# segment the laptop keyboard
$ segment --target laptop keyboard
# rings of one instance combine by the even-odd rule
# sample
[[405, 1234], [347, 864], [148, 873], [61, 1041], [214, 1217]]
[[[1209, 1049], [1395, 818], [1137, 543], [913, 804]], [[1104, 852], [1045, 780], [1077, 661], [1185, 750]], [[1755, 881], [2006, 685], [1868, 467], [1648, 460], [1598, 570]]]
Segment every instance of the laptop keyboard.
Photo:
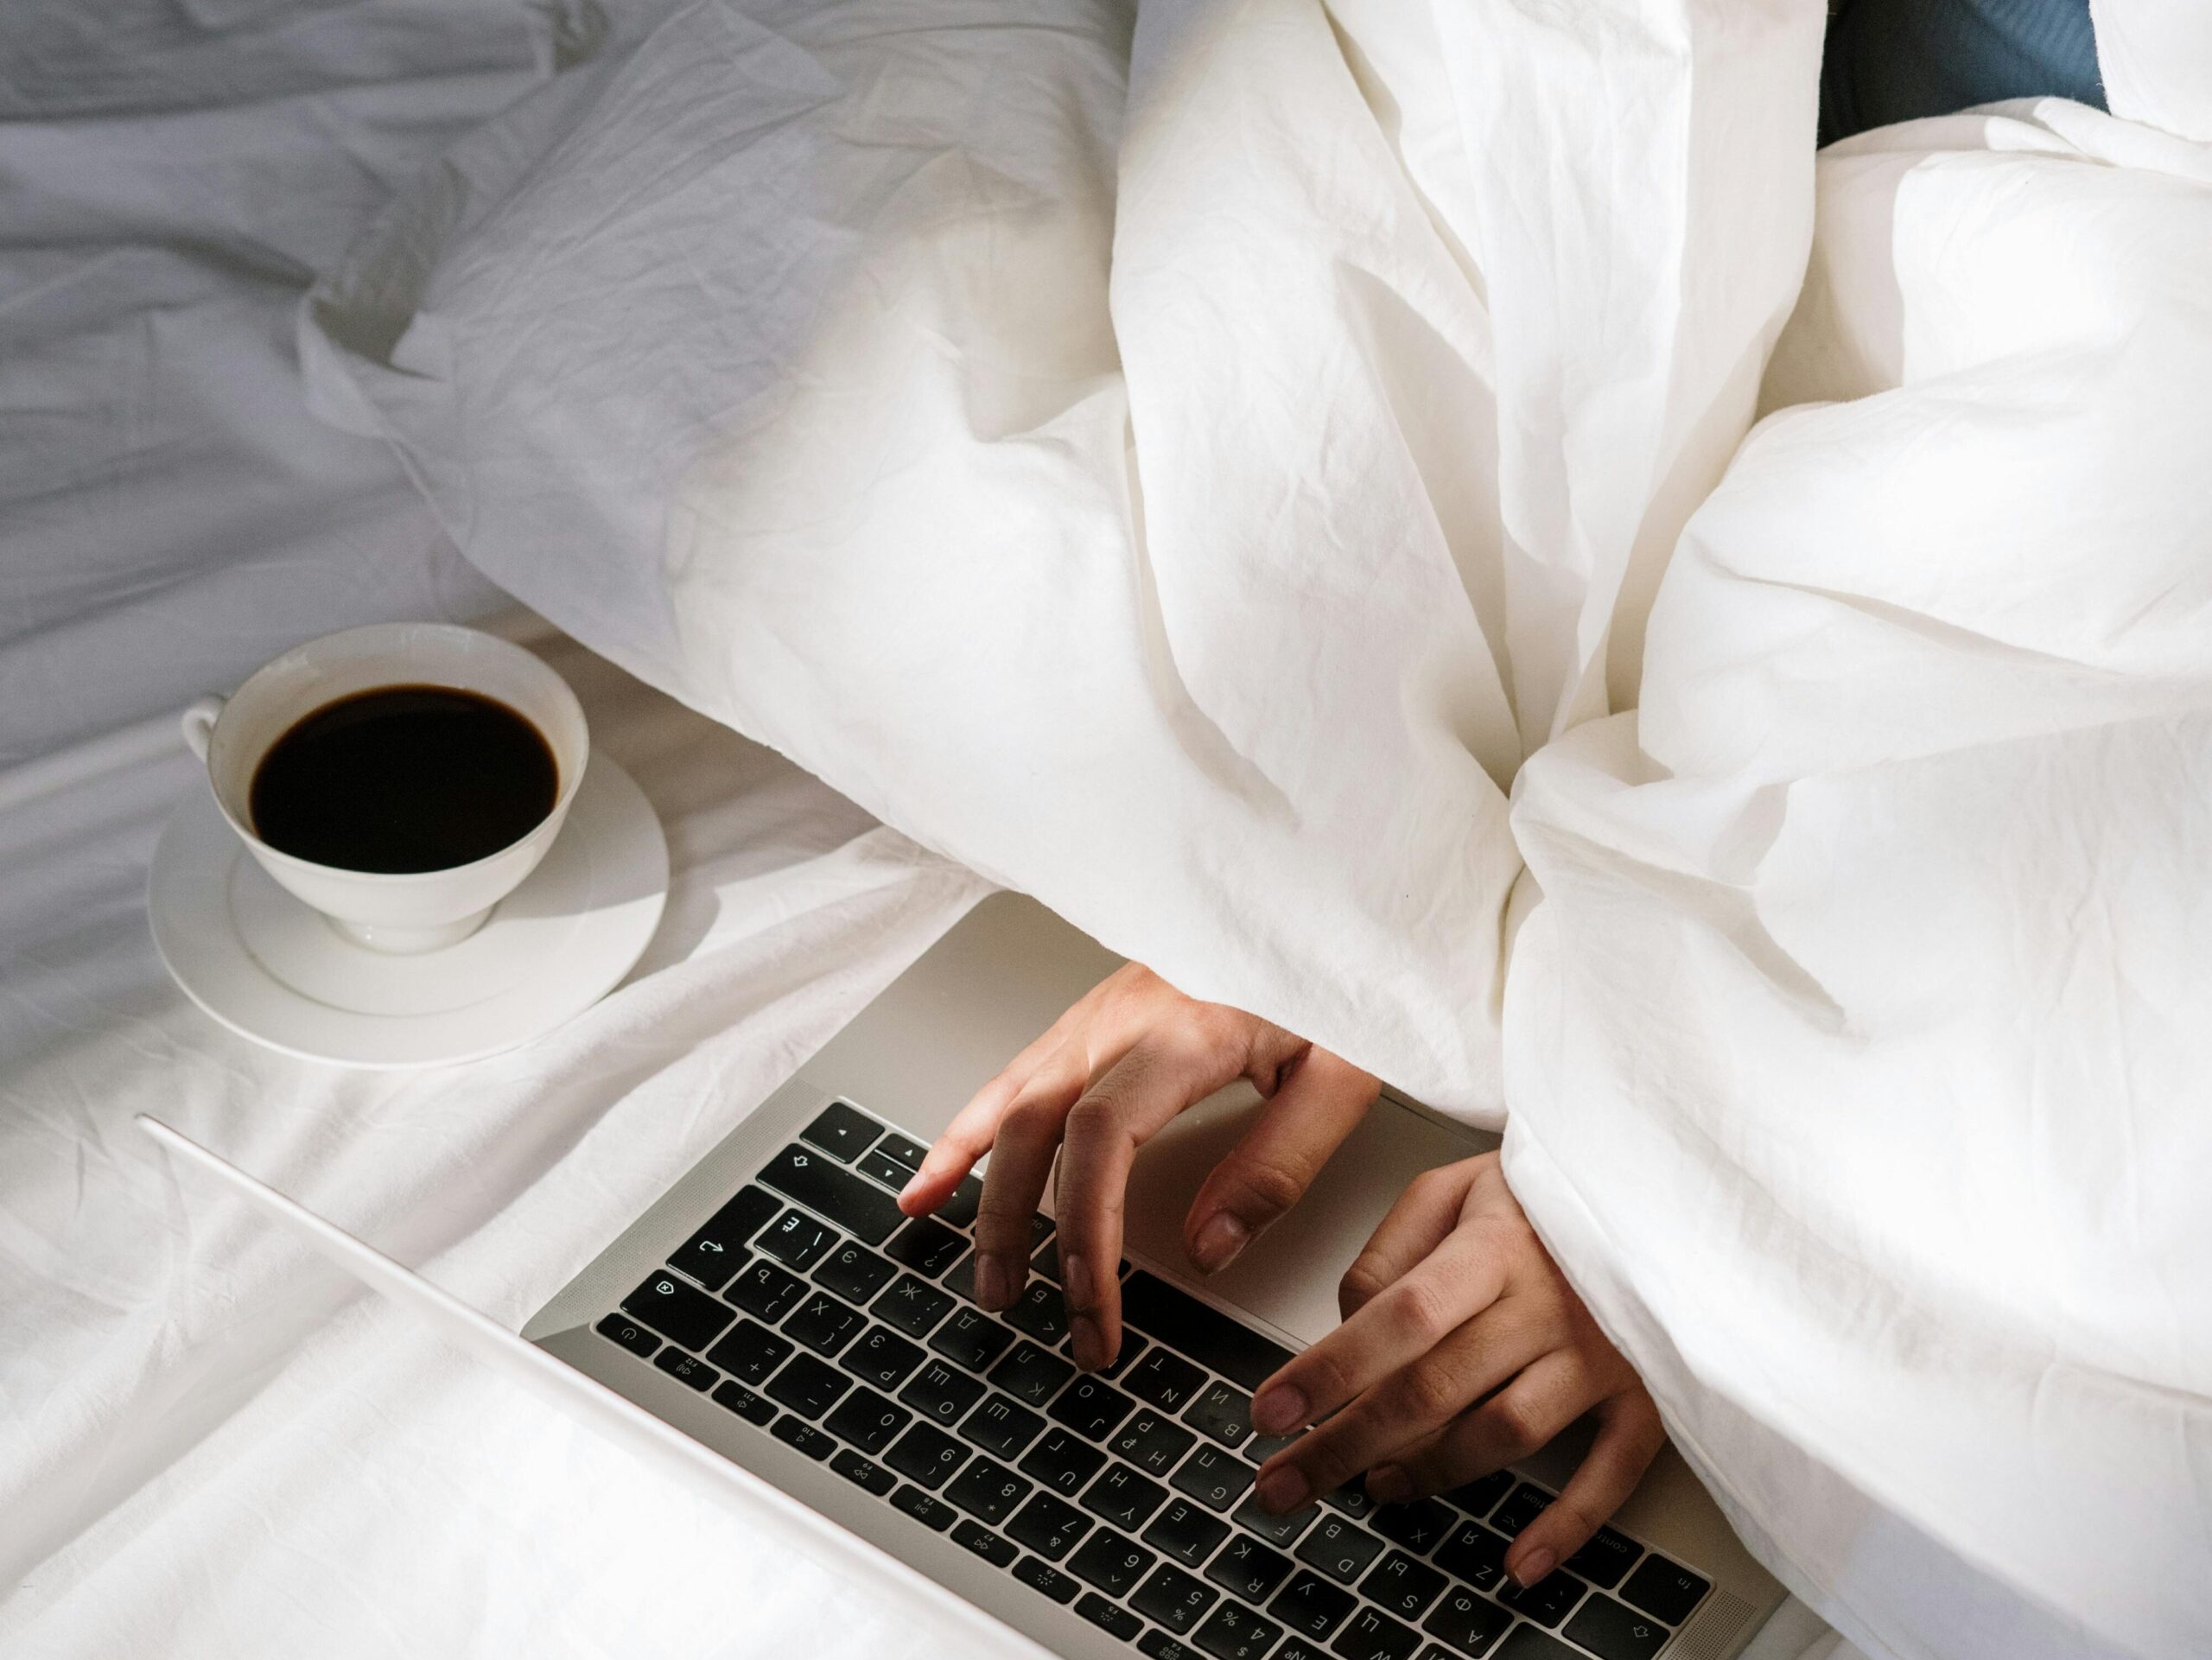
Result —
[[594, 1328], [604, 1337], [874, 1496], [1155, 1660], [1652, 1660], [1701, 1603], [1708, 1580], [1608, 1527], [1535, 1587], [1519, 1590], [1502, 1573], [1506, 1544], [1554, 1496], [1503, 1471], [1437, 1498], [1380, 1507], [1351, 1486], [1282, 1517], [1262, 1511], [1250, 1492], [1257, 1467], [1287, 1441], [1253, 1434], [1249, 1392], [1291, 1356], [1276, 1343], [1147, 1272], [1122, 1264], [1124, 1342], [1113, 1368], [1085, 1376], [1069, 1361], [1051, 1219], [1033, 1218], [1035, 1280], [1001, 1319], [974, 1306], [969, 1235], [982, 1188], [971, 1175], [935, 1219], [905, 1219], [894, 1199], [927, 1148], [842, 1100], [822, 1113]]

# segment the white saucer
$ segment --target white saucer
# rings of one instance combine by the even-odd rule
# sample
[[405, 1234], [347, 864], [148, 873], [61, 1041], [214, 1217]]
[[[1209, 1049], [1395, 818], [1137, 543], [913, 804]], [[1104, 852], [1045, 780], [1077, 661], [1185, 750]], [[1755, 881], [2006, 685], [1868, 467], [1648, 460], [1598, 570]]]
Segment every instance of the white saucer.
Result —
[[149, 874], [149, 911], [156, 946], [170, 974], [199, 1008], [234, 1032], [293, 1056], [361, 1067], [397, 1070], [475, 1059], [517, 1046], [550, 1032], [606, 995], [637, 962], [658, 925], [669, 885], [668, 850], [660, 824], [637, 785], [601, 752], [594, 751], [564, 827], [539, 866], [469, 938], [440, 951], [403, 957], [355, 944], [265, 875], [219, 813], [204, 782], [197, 782], [163, 828]]

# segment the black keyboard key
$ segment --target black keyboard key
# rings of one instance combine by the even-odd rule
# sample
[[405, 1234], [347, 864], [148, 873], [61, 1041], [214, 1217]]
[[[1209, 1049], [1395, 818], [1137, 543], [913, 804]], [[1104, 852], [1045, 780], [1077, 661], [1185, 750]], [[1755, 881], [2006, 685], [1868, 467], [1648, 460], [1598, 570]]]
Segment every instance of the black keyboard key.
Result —
[[1294, 1444], [1306, 1432], [1300, 1430], [1280, 1435], [1262, 1435], [1255, 1434], [1248, 1439], [1239, 1449], [1240, 1455], [1257, 1467], [1262, 1466], [1277, 1453]]
[[928, 1346], [965, 1371], [980, 1373], [987, 1371], [1015, 1340], [1012, 1333], [976, 1309], [963, 1307], [957, 1309], [928, 1339]]
[[894, 1130], [887, 1133], [873, 1150], [904, 1167], [910, 1174], [918, 1173], [928, 1150], [925, 1145]]
[[1436, 1565], [1451, 1574], [1485, 1592], [1494, 1590], [1503, 1578], [1503, 1560], [1508, 1542], [1478, 1523], [1463, 1523], [1433, 1557]]
[[1167, 1498], [1166, 1489], [1119, 1462], [1111, 1464], [1092, 1483], [1081, 1498], [1083, 1506], [1101, 1517], [1134, 1533], [1141, 1528]]
[[832, 1438], [798, 1418], [787, 1413], [776, 1421], [770, 1432], [772, 1435], [817, 1461], [826, 1460], [837, 1447]]
[[927, 1423], [915, 1423], [886, 1454], [886, 1461], [919, 1486], [935, 1490], [967, 1460], [969, 1453], [965, 1446]]
[[1524, 1483], [1517, 1486], [1491, 1517], [1490, 1526], [1510, 1540], [1515, 1537], [1552, 1502], [1554, 1495], [1530, 1484]]
[[1094, 1592], [1084, 1595], [1074, 1606], [1077, 1613], [1125, 1643], [1135, 1639], [1143, 1629], [1141, 1619]]
[[979, 1456], [969, 1462], [944, 1491], [948, 1502], [994, 1526], [1001, 1524], [1033, 1490], [1032, 1483], [987, 1457]]
[[1132, 1607], [1145, 1617], [1179, 1634], [1190, 1632], [1207, 1611], [1219, 1600], [1220, 1593], [1171, 1564], [1162, 1563], [1149, 1574], [1129, 1600]]
[[851, 1389], [850, 1380], [840, 1372], [809, 1354], [795, 1355], [766, 1384], [765, 1393], [788, 1409], [808, 1419], [819, 1418]]
[[1138, 1410], [1124, 1422], [1109, 1443], [1109, 1451], [1145, 1472], [1165, 1478], [1196, 1442], [1195, 1435], [1150, 1411]]
[[880, 1127], [866, 1115], [844, 1102], [834, 1102], [800, 1133], [803, 1140], [849, 1164], [876, 1141], [881, 1133]]
[[865, 1307], [899, 1272], [890, 1262], [854, 1242], [846, 1241], [824, 1257], [813, 1271], [811, 1279], [849, 1303]]
[[1051, 1416], [1093, 1441], [1104, 1441], [1133, 1409], [1134, 1402], [1110, 1385], [1090, 1377], [1080, 1377], [1060, 1392], [1048, 1409]]
[[718, 1210], [671, 1259], [671, 1265], [694, 1275], [710, 1289], [719, 1289], [745, 1257], [744, 1244], [782, 1208], [779, 1201], [760, 1187], [747, 1186]]
[[1521, 1615], [1547, 1627], [1555, 1627], [1580, 1599], [1586, 1587], [1578, 1579], [1562, 1569], [1555, 1569], [1531, 1587], [1522, 1588], [1509, 1581], [1496, 1593], [1498, 1600]]
[[1262, 1660], [1283, 1633], [1281, 1626], [1234, 1602], [1224, 1602], [1193, 1635], [1192, 1640], [1202, 1651], [1217, 1660]]
[[783, 1322], [782, 1332], [823, 1356], [833, 1357], [863, 1328], [864, 1317], [823, 1292], [817, 1292]]
[[1204, 1375], [1197, 1367], [1158, 1348], [1152, 1349], [1125, 1375], [1125, 1385], [1131, 1392], [1166, 1414], [1178, 1414], [1193, 1399], [1205, 1383]]
[[855, 1166], [862, 1174], [883, 1184], [894, 1193], [902, 1192], [915, 1173], [886, 1154], [879, 1148], [866, 1153]]
[[1292, 1569], [1292, 1562], [1280, 1553], [1243, 1535], [1235, 1535], [1205, 1568], [1205, 1576], [1243, 1600], [1256, 1604], [1264, 1602]]
[[1020, 1468], [1060, 1494], [1071, 1497], [1079, 1491], [1105, 1464], [1105, 1455], [1065, 1428], [1048, 1428], [1044, 1436], [1020, 1461]]
[[1446, 1501], [1478, 1517], [1486, 1517], [1501, 1498], [1513, 1487], [1515, 1479], [1510, 1472], [1500, 1470], [1441, 1494]]
[[760, 1181], [823, 1216], [870, 1244], [880, 1246], [905, 1220], [893, 1195], [842, 1168], [820, 1152], [796, 1145], [785, 1148], [760, 1172]]
[[1564, 1565], [1585, 1580], [1607, 1590], [1615, 1587], [1640, 1555], [1643, 1547], [1610, 1527], [1601, 1527]]
[[926, 1217], [907, 1222], [885, 1248], [890, 1257], [928, 1278], [937, 1278], [967, 1250], [967, 1241], [961, 1236]]
[[1368, 1519], [1378, 1507], [1357, 1479], [1324, 1496], [1321, 1502], [1357, 1520]]
[[873, 1326], [845, 1352], [840, 1364], [855, 1377], [883, 1390], [895, 1390], [925, 1358], [920, 1347], [882, 1326]]
[[973, 1445], [1001, 1459], [1012, 1460], [1017, 1457], [1045, 1426], [1042, 1417], [994, 1390], [965, 1419], [957, 1432]]
[[1158, 1561], [1156, 1556], [1109, 1528], [1101, 1527], [1069, 1558], [1068, 1567], [1075, 1574], [1109, 1596], [1118, 1598], [1125, 1595], [1141, 1581]]
[[864, 1387], [854, 1390], [825, 1419], [826, 1428], [873, 1459], [882, 1455], [912, 1419], [912, 1414]]
[[1654, 1552], [1643, 1561], [1621, 1588], [1622, 1600], [1670, 1625], [1681, 1625], [1709, 1589], [1707, 1580]]
[[671, 1273], [662, 1272], [653, 1275], [623, 1301], [622, 1312], [681, 1347], [696, 1352], [704, 1351], [734, 1317], [730, 1307]]
[[1200, 1567], [1229, 1535], [1229, 1527], [1198, 1507], [1179, 1498], [1173, 1498], [1142, 1535], [1144, 1542], [1191, 1567]]
[[1269, 1542], [1280, 1546], [1287, 1546], [1300, 1536], [1320, 1512], [1318, 1505], [1310, 1502], [1281, 1516], [1264, 1511], [1255, 1495], [1248, 1497], [1234, 1513], [1234, 1521]]
[[1050, 1240], [1035, 1252], [1031, 1265], [1035, 1274], [1056, 1285], [1062, 1283], [1058, 1264], [1058, 1241]]
[[1031, 1217], [1029, 1244], [1033, 1250], [1052, 1235], [1056, 1225], [1053, 1219], [1039, 1212]]
[[1069, 1338], [1064, 1296], [1058, 1287], [1039, 1281], [1032, 1281], [1005, 1315], [1006, 1320], [1036, 1341], [1048, 1345], [1059, 1344]]
[[834, 1455], [830, 1461], [832, 1470], [878, 1498], [887, 1497], [898, 1486], [898, 1479], [892, 1472], [849, 1449], [842, 1449]]
[[794, 1352], [794, 1345], [751, 1320], [740, 1320], [734, 1329], [709, 1351], [708, 1358], [741, 1383], [758, 1390]]
[[1421, 1629], [1460, 1654], [1480, 1660], [1513, 1622], [1511, 1615], [1497, 1604], [1463, 1587], [1452, 1587], [1423, 1623]]
[[1235, 1449], [1251, 1435], [1249, 1396], [1217, 1380], [1207, 1384], [1181, 1415], [1183, 1421], [1228, 1447]]
[[912, 1275], [903, 1275], [876, 1300], [870, 1311], [879, 1319], [912, 1337], [924, 1338], [957, 1306], [950, 1296]]
[[1255, 1472], [1251, 1466], [1214, 1447], [1200, 1446], [1187, 1457], [1171, 1478], [1174, 1487], [1217, 1511], [1225, 1511], [1242, 1499], [1253, 1485]]
[[1268, 1612], [1282, 1621], [1289, 1630], [1316, 1640], [1325, 1639], [1356, 1607], [1356, 1598], [1313, 1572], [1304, 1569], [1294, 1574], [1268, 1606]]
[[1516, 1624], [1494, 1657], [1494, 1660], [1584, 1660], [1564, 1644], [1536, 1626], [1523, 1621]]
[[[1147, 1339], [1124, 1326], [1114, 1362], [1095, 1373], [1098, 1377], [1111, 1381], [1117, 1380], [1147, 1348]], [[1061, 1346], [1063, 1353], [1071, 1352], [1072, 1339]]]
[[839, 1242], [836, 1231], [798, 1208], [791, 1208], [757, 1237], [758, 1250], [803, 1274]]
[[[1325, 1660], [1324, 1650], [1317, 1645], [1310, 1644], [1300, 1638], [1293, 1637], [1274, 1653], [1269, 1660]], [[1448, 1660], [1448, 1657], [1440, 1656], [1434, 1657], [1424, 1657], [1424, 1660]]]
[[661, 1341], [639, 1323], [617, 1313], [611, 1313], [597, 1322], [595, 1328], [599, 1333], [641, 1358], [650, 1358], [659, 1346]]
[[997, 1568], [1004, 1568], [1013, 1565], [1020, 1554], [1017, 1546], [973, 1521], [963, 1521], [955, 1527], [951, 1536], [954, 1541]]
[[702, 1360], [672, 1347], [662, 1349], [652, 1363], [656, 1367], [702, 1392], [708, 1391], [719, 1378], [719, 1373]]
[[1058, 1562], [1091, 1528], [1091, 1521], [1071, 1504], [1048, 1492], [1035, 1492], [1006, 1526], [1006, 1533], [1027, 1548], [1051, 1561]]
[[918, 1409], [925, 1418], [944, 1425], [957, 1423], [984, 1395], [985, 1385], [938, 1360], [927, 1361], [898, 1396], [900, 1401]]
[[767, 1322], [774, 1323], [798, 1304], [806, 1294], [806, 1283], [772, 1262], [755, 1258], [741, 1270], [724, 1294], [738, 1307]]
[[976, 1255], [970, 1254], [962, 1259], [950, 1273], [944, 1275], [942, 1282], [945, 1288], [963, 1301], [971, 1304], [976, 1301], [974, 1280], [976, 1260]]
[[776, 1410], [774, 1405], [742, 1384], [732, 1380], [724, 1380], [713, 1392], [712, 1397], [716, 1402], [758, 1427], [766, 1427], [772, 1421]]
[[1599, 1592], [1592, 1593], [1567, 1622], [1563, 1634], [1603, 1660], [1651, 1660], [1670, 1638], [1670, 1630], [1651, 1615], [1633, 1610]]
[[1158, 1630], [1147, 1630], [1138, 1641], [1138, 1650], [1149, 1660], [1198, 1660], [1199, 1651]]
[[1131, 1274], [1122, 1286], [1122, 1317], [1127, 1323], [1249, 1390], [1293, 1358], [1290, 1352], [1146, 1271]]
[[978, 1178], [971, 1174], [962, 1180], [935, 1214], [955, 1227], [965, 1229], [971, 1226], [978, 1216], [983, 1186]]
[[1387, 1612], [1404, 1619], [1418, 1619], [1446, 1586], [1446, 1576], [1402, 1550], [1392, 1550], [1370, 1572], [1359, 1588], [1363, 1593]]
[[1063, 1605], [1071, 1602], [1081, 1592], [1080, 1583], [1034, 1556], [1026, 1556], [1019, 1562], [1014, 1571], [1015, 1579]]
[[957, 1512], [919, 1488], [910, 1485], [902, 1486], [893, 1495], [891, 1501], [893, 1506], [935, 1531], [944, 1532], [957, 1520]]
[[1421, 1643], [1418, 1633], [1376, 1609], [1363, 1607], [1357, 1611], [1332, 1646], [1332, 1651], [1344, 1660], [1408, 1660]]
[[1305, 1536], [1295, 1552], [1300, 1561], [1317, 1568], [1345, 1585], [1354, 1583], [1383, 1550], [1382, 1541], [1344, 1518], [1325, 1514], [1320, 1523]]
[[1007, 1394], [1033, 1406], [1043, 1405], [1073, 1374], [1073, 1367], [1033, 1342], [1020, 1340], [989, 1374], [989, 1381]]
[[1434, 1499], [1421, 1498], [1406, 1503], [1378, 1506], [1370, 1521], [1376, 1530], [1414, 1555], [1426, 1556], [1456, 1528], [1456, 1517]]

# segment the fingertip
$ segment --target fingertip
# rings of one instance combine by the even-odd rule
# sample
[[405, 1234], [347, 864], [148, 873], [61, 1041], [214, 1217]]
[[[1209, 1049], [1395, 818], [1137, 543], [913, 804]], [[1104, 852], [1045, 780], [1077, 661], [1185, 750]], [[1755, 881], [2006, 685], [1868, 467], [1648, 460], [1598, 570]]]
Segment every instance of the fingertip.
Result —
[[1241, 1218], [1225, 1209], [1213, 1214], [1199, 1227], [1190, 1245], [1190, 1255], [1195, 1265], [1209, 1275], [1220, 1271], [1235, 1260], [1251, 1241], [1252, 1231]]
[[1557, 1555], [1550, 1547], [1540, 1544], [1529, 1545], [1524, 1542], [1518, 1551], [1510, 1552], [1505, 1566], [1507, 1574], [1523, 1589], [1533, 1587], [1550, 1574], [1557, 1564]]

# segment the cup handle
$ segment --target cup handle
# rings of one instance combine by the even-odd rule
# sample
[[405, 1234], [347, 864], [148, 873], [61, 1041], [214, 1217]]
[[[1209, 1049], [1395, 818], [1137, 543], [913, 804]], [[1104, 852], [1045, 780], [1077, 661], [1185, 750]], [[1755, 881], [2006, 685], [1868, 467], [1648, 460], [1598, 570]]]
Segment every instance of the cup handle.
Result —
[[184, 742], [195, 756], [204, 761], [207, 755], [212, 731], [227, 701], [220, 696], [207, 696], [196, 700], [183, 711], [180, 719]]

